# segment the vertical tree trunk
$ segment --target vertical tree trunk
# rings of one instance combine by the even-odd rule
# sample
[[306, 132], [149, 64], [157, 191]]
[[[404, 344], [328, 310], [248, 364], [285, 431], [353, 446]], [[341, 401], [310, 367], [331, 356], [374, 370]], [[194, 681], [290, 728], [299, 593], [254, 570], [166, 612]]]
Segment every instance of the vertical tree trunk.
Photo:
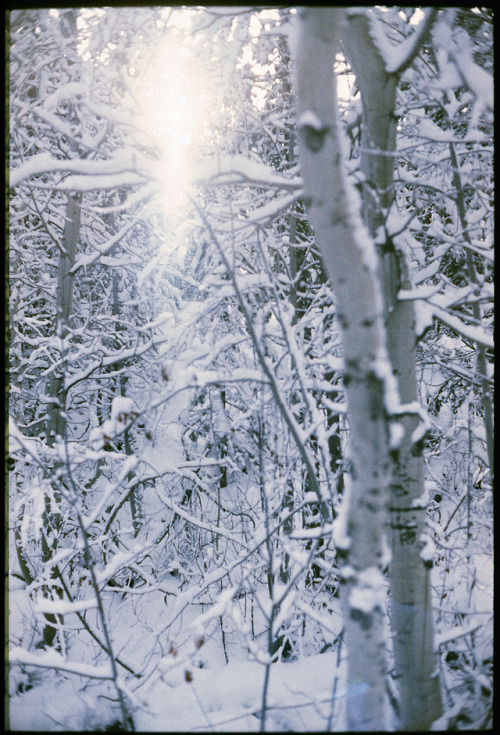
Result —
[[[441, 699], [436, 656], [433, 649], [433, 626], [430, 585], [430, 568], [420, 555], [425, 522], [426, 505], [418, 500], [424, 497], [424, 468], [421, 449], [411, 438], [420, 421], [417, 414], [401, 416], [404, 436], [397, 452], [393, 454], [390, 510], [392, 561], [390, 568], [390, 603], [397, 679], [400, 697], [400, 724], [403, 730], [426, 730], [441, 713]], [[380, 232], [385, 214], [393, 201], [394, 154], [396, 149], [396, 126], [395, 107], [398, 76], [387, 72], [382, 58], [370, 34], [370, 19], [363, 10], [359, 13], [350, 12], [344, 35], [345, 48], [355, 72], [362, 99], [363, 115], [361, 146], [361, 168], [365, 178], [363, 190], [363, 218], [379, 249], [380, 274], [383, 291], [388, 352], [402, 404], [417, 402], [415, 316], [412, 301], [398, 301], [398, 290], [411, 288], [402, 255]]]
[[386, 522], [389, 485], [389, 430], [385, 399], [388, 385], [382, 299], [373, 244], [348, 196], [341, 163], [341, 151], [337, 131], [335, 82], [333, 68], [344, 12], [341, 8], [310, 8], [301, 10], [297, 51], [297, 83], [299, 146], [302, 171], [313, 223], [325, 266], [336, 293], [338, 319], [342, 326], [345, 371], [344, 382], [350, 429], [350, 486], [347, 501], [347, 532], [350, 542], [346, 560], [341, 570], [341, 596], [345, 617], [345, 634], [349, 657], [348, 666], [347, 722], [349, 730], [387, 730], [388, 716], [385, 688], [386, 662], [385, 593], [380, 569], [384, 562], [384, 529]]
[[[60, 249], [58, 265], [58, 276], [56, 300], [56, 334], [63, 340], [67, 335], [67, 326], [70, 320], [72, 310], [73, 288], [73, 276], [69, 273], [75, 262], [76, 250], [80, 232], [80, 195], [69, 195], [66, 207], [65, 222]], [[49, 385], [49, 394], [53, 401], [49, 409], [47, 425], [47, 442], [49, 446], [53, 446], [56, 436], [64, 436], [65, 419], [64, 414], [65, 403], [64, 384], [64, 369], [62, 364], [52, 372]]]
[[[112, 308], [112, 314], [116, 319], [115, 333], [117, 334], [125, 329], [119, 321], [121, 314], [121, 306], [118, 293], [119, 291], [120, 277], [117, 271], [114, 271], [112, 278], [112, 291], [113, 295]], [[141, 528], [141, 512], [139, 491], [133, 490], [129, 493], [129, 503], [134, 531], [134, 536], [136, 538]], [[124, 371], [121, 371], [117, 381], [113, 379], [114, 392], [121, 396], [125, 396], [127, 386], [128, 378]], [[130, 428], [126, 428], [123, 434], [123, 442], [126, 455], [130, 457], [133, 453]], [[132, 483], [134, 476], [133, 471], [127, 474], [127, 482]], [[121, 347], [117, 338], [117, 350]], [[113, 216], [111, 216], [110, 223], [113, 224]]]
[[[75, 262], [77, 245], [80, 233], [80, 195], [68, 195], [58, 266], [58, 278], [56, 300], [57, 308], [55, 330], [62, 342], [67, 336], [67, 326], [71, 318], [73, 294], [73, 278], [70, 271]], [[48, 447], [52, 447], [58, 437], [65, 437], [66, 415], [66, 400], [64, 364], [64, 346], [60, 352], [61, 365], [57, 366], [52, 373], [49, 384], [49, 394], [52, 400], [48, 413], [46, 434]], [[61, 497], [54, 491], [54, 502], [57, 508], [52, 508], [51, 500], [47, 494], [45, 498], [44, 525], [42, 536], [42, 562], [47, 565], [56, 551], [58, 542], [57, 534], [61, 524], [61, 518], [58, 508]], [[43, 632], [43, 641], [46, 646], [53, 646], [56, 633], [56, 617], [51, 614], [45, 614], [47, 622]], [[55, 586], [47, 588], [46, 593], [50, 595], [52, 590], [57, 596], [62, 596], [62, 590]], [[55, 580], [59, 575], [58, 567], [51, 567], [50, 578]]]
[[[484, 423], [488, 458], [492, 487], [494, 487], [494, 430], [492, 385], [488, 375], [488, 369], [486, 349], [482, 344], [476, 342], [476, 359], [477, 371], [481, 377], [481, 388], [483, 401]], [[454, 144], [450, 143], [450, 154], [453, 170], [453, 182], [456, 192], [456, 203], [465, 242], [471, 245], [471, 239], [461, 175], [460, 166]], [[472, 251], [467, 247], [466, 252], [466, 263], [468, 276], [471, 283], [477, 284], [479, 280]], [[479, 301], [475, 300], [472, 303], [472, 313], [477, 323], [482, 323], [482, 309]]]

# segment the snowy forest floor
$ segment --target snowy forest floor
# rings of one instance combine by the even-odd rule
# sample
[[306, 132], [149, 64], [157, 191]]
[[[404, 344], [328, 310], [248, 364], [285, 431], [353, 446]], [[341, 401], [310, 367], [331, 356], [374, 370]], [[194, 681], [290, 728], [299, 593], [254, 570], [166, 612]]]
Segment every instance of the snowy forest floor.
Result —
[[[174, 578], [162, 583], [162, 590], [170, 583], [172, 593], [165, 598], [162, 592], [139, 595], [103, 594], [115, 652], [135, 670], [146, 670], [146, 674], [136, 683], [123, 685], [134, 707], [134, 725], [138, 732], [200, 731], [215, 732], [260, 732], [266, 664], [258, 661], [247, 651], [244, 639], [236, 633], [225, 642], [229, 663], [225, 662], [218, 623], [200, 651], [193, 644], [200, 627], [195, 623], [200, 607], [181, 612], [177, 625], [170, 627], [169, 623], [183, 607], [183, 594]], [[89, 678], [61, 670], [18, 665], [12, 666], [9, 681], [9, 726], [13, 731], [100, 731], [110, 727], [120, 719], [115, 690], [110, 681]], [[266, 731], [304, 731], [344, 730], [344, 688], [345, 668], [332, 644], [324, 654], [304, 656], [298, 660], [271, 664], [266, 704]], [[188, 404], [187, 394], [181, 392], [170, 407], [168, 424], [163, 427], [162, 449], [145, 448], [140, 458], [159, 472], [183, 458], [180, 438], [181, 418]], [[34, 635], [33, 620], [34, 607], [24, 584], [12, 575], [9, 593], [9, 632], [11, 640], [25, 642]], [[106, 658], [70, 614], [65, 618], [68, 635], [66, 659], [91, 672]], [[99, 632], [99, 622], [94, 610], [88, 610], [86, 616], [93, 629]], [[38, 656], [46, 661], [53, 653], [35, 652], [28, 654], [35, 662]], [[166, 644], [160, 633], [167, 625], [169, 632]], [[179, 651], [168, 648], [174, 635]], [[153, 502], [150, 509], [152, 518], [158, 511]], [[10, 555], [16, 572], [15, 553]]]
[[[172, 676], [169, 681], [159, 681], [145, 694], [138, 694], [138, 707], [134, 716], [136, 729], [140, 732], [197, 731], [214, 732], [252, 732], [260, 730], [260, 716], [265, 667], [257, 662], [237, 661], [224, 666], [213, 668], [191, 669], [192, 681], [186, 684], [182, 670], [176, 682]], [[333, 730], [343, 730], [343, 692], [337, 681], [337, 693], [334, 701], [332, 695], [336, 677], [336, 654], [328, 652], [294, 662], [273, 664], [271, 670], [266, 727], [267, 731], [325, 731], [332, 715]], [[117, 712], [106, 697], [114, 697], [106, 684], [91, 682], [83, 689], [77, 677], [57, 674], [53, 671], [43, 684], [12, 699], [10, 715], [12, 730], [53, 731], [104, 729], [116, 719]]]
[[[211, 605], [194, 601], [189, 587], [184, 591], [180, 580], [170, 575], [166, 565], [161, 578], [161, 591], [107, 591], [102, 594], [116, 655], [142, 677], [123, 681], [123, 687], [132, 705], [135, 729], [139, 732], [261, 732], [266, 665], [261, 653], [265, 649], [266, 625], [257, 613], [255, 620], [255, 649], [250, 651], [237, 625], [213, 611]], [[345, 731], [345, 697], [357, 692], [346, 692], [345, 647], [337, 648], [342, 622], [338, 601], [330, 620], [331, 629], [320, 636], [308, 631], [297, 659], [271, 664], [266, 703], [265, 730], [276, 732]], [[9, 727], [15, 731], [102, 731], [121, 720], [113, 683], [65, 671], [22, 664], [12, 665], [9, 680]], [[478, 630], [492, 613], [492, 557], [488, 554], [474, 554], [474, 585], [465, 584], [461, 565], [452, 570], [435, 567], [434, 591], [441, 590], [442, 579], [453, 593], [453, 604], [439, 619], [436, 630], [439, 643], [445, 646], [468, 631]], [[168, 417], [161, 428], [162, 440], [156, 447], [144, 446], [137, 454], [139, 460], [159, 474], [183, 461], [182, 420], [189, 404], [189, 391], [180, 391], [169, 405]], [[36, 634], [33, 621], [36, 610], [25, 585], [11, 575], [9, 595], [9, 634], [14, 646], [23, 645], [25, 657], [47, 657], [53, 654], [33, 650]], [[67, 634], [66, 659], [90, 674], [108, 660], [72, 614], [64, 615]], [[464, 683], [463, 671], [446, 672], [446, 687], [455, 702], [467, 699], [469, 683]], [[151, 537], [160, 534], [162, 511], [154, 492], [145, 505]], [[478, 633], [475, 656], [489, 658], [489, 637]], [[97, 611], [86, 610], [86, 619], [94, 631], [100, 633]], [[161, 570], [164, 551], [155, 548], [152, 569]], [[473, 610], [458, 623], [452, 610]], [[10, 553], [14, 571], [19, 574], [14, 553]], [[178, 371], [181, 384], [185, 371], [180, 364]], [[442, 605], [437, 592], [435, 606]], [[204, 644], [196, 646], [202, 635]]]
[[493, 676], [494, 75], [493, 14], [490, 8], [332, 8], [259, 7], [160, 7], [15, 9], [8, 17], [9, 121], [9, 510], [8, 527], [7, 728], [16, 731], [328, 731], [397, 729], [396, 714], [407, 729], [484, 730], [492, 726]]

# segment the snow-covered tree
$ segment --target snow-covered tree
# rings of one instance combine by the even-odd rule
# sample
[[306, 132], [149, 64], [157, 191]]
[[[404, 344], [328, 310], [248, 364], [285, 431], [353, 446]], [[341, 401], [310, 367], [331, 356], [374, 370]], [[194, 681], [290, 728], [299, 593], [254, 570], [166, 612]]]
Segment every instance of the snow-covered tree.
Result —
[[[493, 478], [492, 323], [492, 35], [489, 9], [172, 7], [13, 11], [10, 17], [10, 457], [11, 687], [13, 716], [20, 725], [39, 687], [57, 687], [90, 706], [83, 715], [60, 715], [70, 730], [116, 725], [122, 729], [215, 728], [225, 720], [225, 693], [230, 692], [233, 722], [255, 729], [375, 729], [488, 726], [491, 714], [491, 490]], [[222, 670], [247, 673], [245, 702]], [[185, 703], [172, 719], [173, 700]], [[117, 705], [104, 712], [99, 697]]]

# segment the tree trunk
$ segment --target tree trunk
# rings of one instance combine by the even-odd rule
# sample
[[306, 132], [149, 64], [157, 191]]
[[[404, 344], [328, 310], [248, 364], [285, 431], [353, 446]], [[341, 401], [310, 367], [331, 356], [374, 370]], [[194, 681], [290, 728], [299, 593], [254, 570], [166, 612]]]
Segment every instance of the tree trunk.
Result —
[[[56, 335], [63, 339], [67, 336], [67, 326], [71, 317], [73, 292], [73, 278], [70, 271], [75, 262], [76, 250], [80, 232], [80, 195], [69, 195], [66, 207], [65, 222], [60, 249], [58, 267], [56, 330]], [[62, 365], [55, 368], [51, 375], [49, 386], [49, 394], [53, 401], [49, 409], [47, 427], [47, 442], [49, 446], [53, 446], [56, 436], [64, 436], [64, 410], [65, 406], [64, 385], [64, 369]]]
[[[118, 272], [114, 271], [112, 277], [112, 291], [113, 295], [112, 308], [112, 315], [116, 319], [115, 334], [118, 335], [124, 328], [120, 322], [121, 308], [119, 297], [120, 276]], [[129, 503], [132, 523], [134, 530], [134, 537], [137, 537], [141, 528], [141, 514], [139, 490], [132, 489], [129, 494]], [[112, 384], [114, 393], [123, 397], [126, 396], [126, 391], [128, 378], [124, 371], [121, 371], [117, 381], [113, 379]], [[131, 456], [133, 453], [130, 428], [126, 428], [123, 434], [123, 442], [126, 456]], [[127, 474], [127, 483], [132, 484], [134, 477], [133, 471]], [[116, 344], [117, 351], [120, 349], [120, 342], [117, 336], [113, 340]], [[113, 225], [113, 215], [111, 215], [110, 224]]]
[[[69, 195], [66, 207], [65, 225], [62, 236], [58, 266], [56, 333], [62, 341], [67, 337], [67, 327], [72, 313], [73, 279], [70, 271], [75, 261], [76, 251], [80, 233], [80, 197]], [[48, 412], [46, 436], [48, 446], [53, 447], [57, 437], [64, 437], [66, 422], [66, 399], [64, 366], [65, 356], [63, 347], [59, 353], [61, 365], [54, 368], [50, 378], [49, 391], [52, 401]], [[58, 538], [58, 530], [61, 524], [61, 516], [58, 508], [61, 499], [59, 493], [54, 489], [54, 502], [56, 507], [52, 508], [51, 501], [48, 495], [45, 496], [44, 525], [42, 537], [42, 562], [47, 565], [57, 550]], [[56, 633], [56, 617], [52, 615], [45, 615], [47, 621], [43, 633], [43, 641], [46, 646], [53, 646]], [[46, 588], [46, 593], [49, 597], [52, 593], [62, 598], [62, 590], [57, 586]], [[56, 580], [59, 575], [58, 567], [51, 567], [50, 578]], [[64, 618], [58, 616], [62, 624]]]
[[[400, 725], [403, 730], [426, 730], [441, 714], [440, 684], [437, 674], [437, 658], [434, 652], [429, 563], [421, 558], [422, 538], [425, 528], [426, 505], [418, 500], [424, 497], [424, 468], [421, 449], [412, 438], [420, 420], [417, 413], [401, 416], [404, 435], [397, 452], [393, 454], [390, 511], [392, 562], [390, 566], [390, 605], [397, 679], [400, 697]], [[402, 256], [387, 238], [381, 238], [379, 229], [383, 224], [384, 213], [393, 201], [393, 176], [396, 135], [395, 101], [398, 77], [387, 72], [382, 58], [370, 34], [369, 18], [364, 11], [358, 14], [350, 13], [344, 37], [346, 51], [355, 71], [363, 106], [363, 120], [361, 146], [361, 168], [366, 180], [363, 189], [363, 218], [379, 247], [380, 274], [384, 298], [387, 341], [389, 356], [402, 405], [417, 402], [415, 319], [413, 302], [398, 300], [398, 290], [411, 288]]]
[[373, 243], [356, 213], [343, 176], [340, 147], [337, 130], [335, 81], [333, 68], [344, 12], [341, 8], [312, 8], [301, 9], [297, 53], [297, 81], [299, 148], [302, 171], [312, 219], [325, 267], [336, 292], [337, 315], [342, 327], [345, 371], [344, 382], [350, 429], [350, 489], [346, 499], [347, 511], [346, 528], [350, 543], [341, 572], [341, 595], [345, 616], [345, 636], [349, 654], [348, 668], [347, 725], [350, 730], [387, 730], [387, 703], [385, 690], [386, 658], [385, 593], [381, 571], [384, 561], [384, 528], [386, 524], [389, 483], [389, 425], [385, 402], [388, 376], [383, 317], [383, 306]]
[[[494, 488], [494, 430], [492, 384], [488, 374], [488, 360], [485, 346], [476, 342], [476, 361], [477, 371], [480, 376], [483, 404], [484, 422], [488, 460], [490, 469], [491, 484]], [[465, 242], [471, 245], [471, 240], [460, 167], [454, 144], [450, 143], [450, 154], [453, 171], [453, 182], [456, 192], [456, 203]], [[466, 264], [468, 276], [471, 283], [478, 284], [479, 281], [473, 254], [469, 248], [466, 248]], [[481, 306], [479, 300], [474, 300], [472, 304], [472, 313], [477, 323], [481, 323], [483, 318]]]

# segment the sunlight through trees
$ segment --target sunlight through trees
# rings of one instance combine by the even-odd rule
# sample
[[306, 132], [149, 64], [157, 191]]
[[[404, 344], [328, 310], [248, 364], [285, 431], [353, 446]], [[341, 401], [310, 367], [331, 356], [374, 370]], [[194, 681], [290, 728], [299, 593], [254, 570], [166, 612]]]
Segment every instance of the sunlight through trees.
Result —
[[118, 7], [14, 10], [9, 12], [8, 137], [8, 626], [9, 656], [7, 729], [86, 731], [364, 731], [489, 729], [492, 725], [493, 249], [493, 14], [489, 8], [323, 7]]

